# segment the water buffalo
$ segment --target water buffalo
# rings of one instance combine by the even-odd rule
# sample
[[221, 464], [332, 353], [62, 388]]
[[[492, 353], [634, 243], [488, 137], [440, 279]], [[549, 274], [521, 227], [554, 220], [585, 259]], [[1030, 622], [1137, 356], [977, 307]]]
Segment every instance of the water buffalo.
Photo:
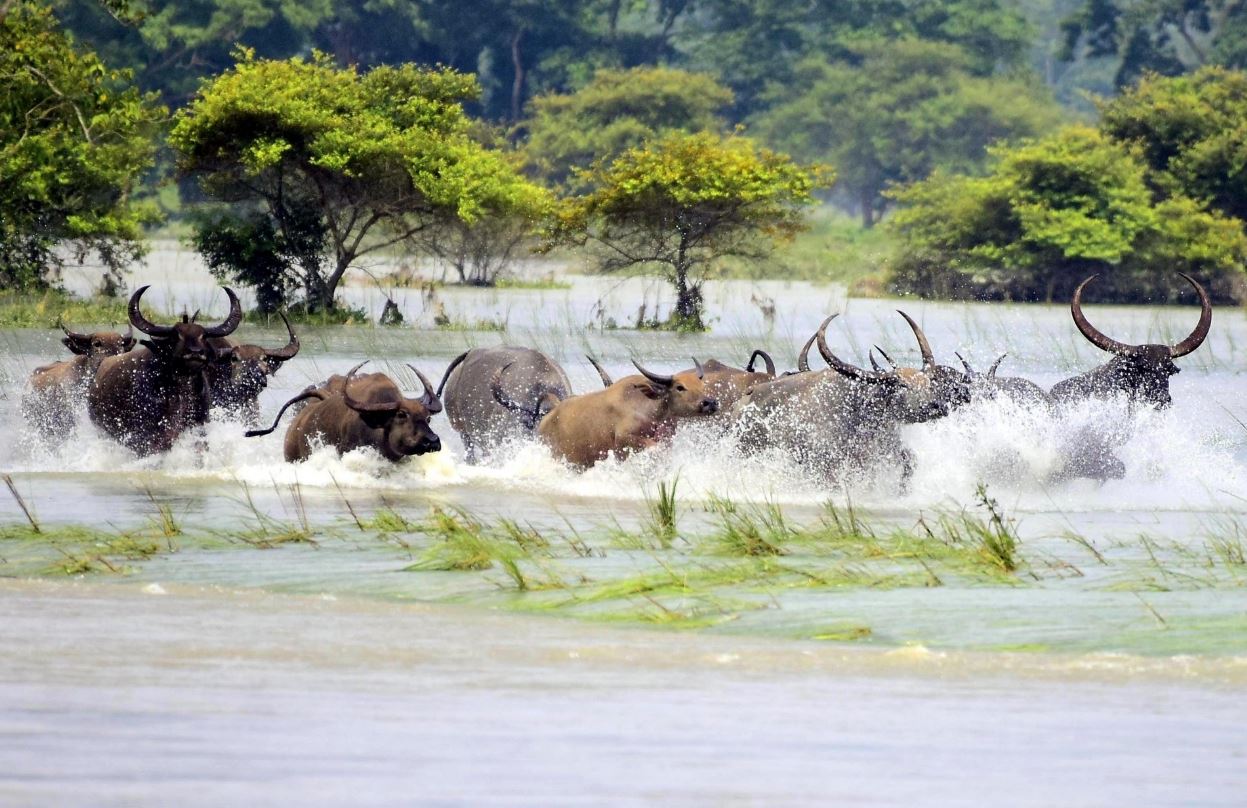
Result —
[[320, 445], [331, 445], [341, 454], [370, 446], [388, 460], [396, 462], [406, 457], [441, 451], [441, 441], [428, 424], [432, 416], [442, 411], [443, 405], [427, 378], [415, 366], [408, 365], [423, 385], [424, 391], [420, 399], [404, 397], [398, 385], [383, 372], [356, 376], [358, 365], [346, 374], [331, 376], [324, 384], [304, 391], [285, 403], [268, 429], [246, 431], [247, 438], [265, 435], [275, 430], [286, 410], [296, 403], [308, 402], [293, 420], [285, 435], [284, 455], [287, 462], [303, 462]]
[[220, 357], [211, 340], [230, 335], [241, 322], [242, 308], [232, 289], [224, 288], [230, 303], [230, 313], [220, 325], [205, 327], [184, 316], [182, 322], [167, 326], [151, 323], [140, 312], [140, 299], [149, 286], [143, 286], [132, 295], [129, 302], [129, 318], [132, 326], [149, 337], [137, 348], [127, 353], [104, 359], [89, 387], [87, 400], [90, 419], [105, 433], [139, 455], [147, 455], [168, 450], [182, 433], [207, 422], [211, 391], [209, 376], [212, 364]]
[[123, 354], [135, 346], [132, 328], [124, 335], [115, 332], [105, 331], [84, 334], [70, 331], [61, 325], [65, 336], [61, 342], [76, 356], [36, 368], [30, 378], [29, 389], [22, 399], [22, 411], [27, 420], [38, 429], [44, 440], [63, 439], [75, 424], [74, 407], [84, 396], [101, 363], [108, 357]]
[[998, 368], [1008, 354], [1003, 354], [995, 360], [986, 373], [982, 373], [976, 370], [958, 353], [956, 355], [964, 367], [966, 380], [969, 384], [972, 397], [978, 399], [994, 399], [1002, 397], [1020, 404], [1040, 404], [1047, 406], [1053, 403], [1049, 393], [1037, 384], [1027, 379], [1019, 377], [1001, 377], [997, 375]]
[[258, 397], [268, 385], [268, 378], [277, 372], [285, 362], [296, 356], [300, 348], [300, 343], [285, 315], [280, 314], [288, 333], [288, 343], [280, 349], [269, 349], [253, 344], [240, 344], [229, 338], [214, 338], [209, 341], [220, 356], [210, 367], [211, 403], [232, 413], [251, 426], [257, 425], [259, 418]]
[[813, 338], [830, 369], [818, 371], [806, 370], [755, 385], [733, 407], [734, 429], [747, 452], [778, 447], [806, 468], [829, 481], [841, 482], [884, 465], [900, 466], [903, 485], [912, 472], [912, 459], [900, 440], [899, 427], [904, 424], [927, 421], [947, 415], [953, 407], [969, 402], [969, 388], [961, 374], [939, 371], [926, 338], [916, 323], [901, 311], [914, 333], [923, 356], [923, 369], [901, 368], [867, 371], [839, 359], [827, 345], [825, 332], [836, 315], [826, 318]]
[[[647, 370], [634, 361], [640, 374], [624, 377], [605, 389], [563, 399], [555, 404], [537, 423], [537, 433], [558, 459], [580, 468], [587, 468], [612, 454], [625, 455], [654, 446], [673, 436], [678, 419], [715, 414], [719, 403], [706, 392], [702, 373], [685, 371], [670, 375], [660, 375]], [[516, 413], [529, 413], [524, 402], [511, 399], [504, 388], [503, 381], [508, 368], [504, 366], [496, 371], [491, 382], [491, 393], [501, 405]]]
[[1100, 349], [1114, 355], [1107, 363], [1090, 371], [1058, 383], [1050, 390], [1054, 401], [1065, 402], [1124, 394], [1132, 404], [1143, 404], [1161, 408], [1168, 407], [1172, 401], [1169, 384], [1170, 377], [1181, 371], [1172, 360], [1191, 353], [1201, 346], [1209, 332], [1212, 318], [1211, 302], [1205, 289], [1189, 275], [1178, 273], [1195, 288], [1201, 304], [1201, 314], [1195, 329], [1177, 345], [1149, 344], [1132, 345], [1119, 342], [1103, 334], [1089, 323], [1081, 309], [1082, 290], [1098, 276], [1092, 275], [1081, 283], [1074, 292], [1071, 309], [1075, 324], [1086, 339]]
[[[703, 363], [695, 363], [696, 367], [683, 372], [696, 373], [701, 372], [707, 393], [718, 401], [720, 414], [726, 415], [731, 406], [754, 384], [776, 378], [776, 370], [774, 362], [765, 351], [759, 349], [754, 351], [744, 369], [736, 368], [712, 358]], [[605, 387], [609, 387], [615, 382], [601, 365], [591, 356], [586, 356], [588, 360], [597, 371]], [[763, 362], [767, 372], [754, 372], [755, 362], [760, 358]]]
[[[571, 395], [571, 385], [563, 369], [546, 354], [525, 347], [502, 346], [471, 349], [452, 360], [439, 384], [438, 395], [443, 395], [449, 423], [461, 434], [468, 463], [475, 463], [511, 439], [531, 435], [539, 421], [558, 403]], [[505, 367], [500, 384], [508, 400], [519, 405], [512, 409], [498, 403], [491, 391], [492, 380]]]

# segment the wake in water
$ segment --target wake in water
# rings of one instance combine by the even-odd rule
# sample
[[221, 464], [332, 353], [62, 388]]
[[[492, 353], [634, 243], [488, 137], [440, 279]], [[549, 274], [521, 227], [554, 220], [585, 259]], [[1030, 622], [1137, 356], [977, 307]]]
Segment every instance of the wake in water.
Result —
[[[339, 456], [332, 447], [321, 447], [303, 464], [284, 463], [281, 432], [255, 440], [241, 437], [247, 426], [232, 420], [211, 420], [201, 436], [187, 433], [165, 454], [139, 458], [98, 432], [81, 411], [75, 428], [63, 445], [49, 446], [27, 429], [1, 460], [8, 471], [31, 473], [156, 474], [179, 480], [237, 481], [253, 486], [298, 486], [404, 492], [462, 487], [472, 489], [488, 502], [489, 492], [519, 492], [551, 497], [641, 501], [653, 496], [659, 482], [678, 480], [679, 498], [696, 502], [715, 496], [744, 501], [809, 506], [848, 499], [865, 507], [913, 509], [970, 502], [980, 482], [1015, 509], [1057, 510], [1175, 510], [1240, 508], [1247, 504], [1247, 471], [1243, 459], [1244, 435], [1216, 423], [1198, 404], [1161, 411], [1128, 407], [1125, 402], [1086, 402], [1055, 413], [1002, 398], [968, 405], [941, 420], [904, 427], [901, 439], [913, 458], [914, 474], [903, 494], [899, 469], [886, 466], [836, 487], [777, 449], [748, 454], [715, 423], [685, 422], [670, 445], [621, 459], [609, 459], [582, 473], [556, 462], [545, 447], [534, 441], [514, 441], [480, 466], [464, 463], [462, 447], [445, 422], [433, 423], [445, 439], [443, 451], [392, 463], [368, 448]], [[1123, 463], [1123, 478], [1100, 483], [1086, 479], [1068, 479], [1065, 472], [1074, 443], [1090, 434], [1103, 441]]]

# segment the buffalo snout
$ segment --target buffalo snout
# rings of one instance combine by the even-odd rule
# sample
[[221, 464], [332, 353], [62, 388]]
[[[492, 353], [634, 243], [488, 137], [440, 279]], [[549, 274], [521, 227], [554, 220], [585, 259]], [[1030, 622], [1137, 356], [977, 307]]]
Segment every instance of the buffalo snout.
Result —
[[699, 411], [704, 414], [711, 415], [717, 413], [719, 409], [719, 403], [717, 399], [713, 398], [704, 398], [699, 407]]

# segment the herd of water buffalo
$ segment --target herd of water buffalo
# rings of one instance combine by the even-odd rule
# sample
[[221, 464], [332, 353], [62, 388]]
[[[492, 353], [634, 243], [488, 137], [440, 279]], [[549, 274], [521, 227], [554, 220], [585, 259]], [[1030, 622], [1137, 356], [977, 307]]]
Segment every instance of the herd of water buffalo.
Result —
[[[870, 352], [870, 371], [839, 359], [826, 343], [827, 318], [800, 351], [796, 370], [779, 373], [767, 352], [756, 349], [743, 370], [711, 358], [668, 376], [633, 363], [639, 372], [614, 381], [591, 356], [605, 389], [575, 395], [563, 369], [551, 357], [527, 347], [472, 348], [451, 361], [437, 390], [419, 370], [408, 364], [424, 387], [419, 398], [410, 398], [384, 373], [358, 373], [363, 363], [306, 389], [284, 404], [270, 428], [247, 431], [248, 437], [272, 433], [288, 408], [298, 409], [285, 435], [285, 460], [302, 461], [319, 446], [331, 446], [341, 453], [369, 446], [391, 461], [440, 450], [441, 444], [429, 421], [445, 408], [450, 425], [461, 434], [468, 462], [477, 462], [518, 437], [535, 436], [558, 458], [579, 469], [666, 442], [683, 419], [704, 419], [747, 451], [777, 450], [831, 481], [868, 469], [892, 466], [907, 479], [913, 462], [900, 437], [900, 426], [937, 419], [976, 399], [1006, 397], [1028, 406], [1053, 408], [1090, 398], [1124, 397], [1132, 406], [1169, 406], [1169, 378], [1179, 371], [1173, 360], [1197, 350], [1210, 332], [1211, 300], [1200, 283], [1183, 274], [1199, 296], [1202, 311], [1194, 331], [1177, 345], [1126, 345], [1103, 334], [1088, 322], [1081, 309], [1082, 292], [1095, 275], [1078, 286], [1071, 301], [1074, 323], [1087, 340], [1113, 356], [1106, 364], [1061, 382], [1048, 391], [1027, 379], [997, 376], [999, 360], [985, 373], [939, 364], [921, 327], [902, 311], [921, 351], [921, 368], [900, 367], [877, 345], [884, 366]], [[226, 287], [231, 312], [220, 325], [204, 326], [193, 315], [171, 325], [152, 324], [139, 310], [146, 285], [129, 298], [130, 332], [65, 333], [64, 344], [75, 356], [34, 370], [23, 404], [24, 415], [48, 441], [69, 435], [84, 396], [90, 419], [101, 431], [140, 456], [168, 451], [182, 434], [201, 428], [217, 408], [254, 427], [259, 418], [258, 397], [272, 374], [298, 353], [300, 343], [286, 320], [289, 342], [277, 350], [239, 343], [230, 337], [243, 320], [239, 299]], [[1108, 444], [1086, 435], [1065, 451], [1064, 476], [1117, 477], [1125, 471]], [[828, 367], [812, 371], [807, 357], [815, 344]], [[133, 329], [148, 337], [136, 344]]]

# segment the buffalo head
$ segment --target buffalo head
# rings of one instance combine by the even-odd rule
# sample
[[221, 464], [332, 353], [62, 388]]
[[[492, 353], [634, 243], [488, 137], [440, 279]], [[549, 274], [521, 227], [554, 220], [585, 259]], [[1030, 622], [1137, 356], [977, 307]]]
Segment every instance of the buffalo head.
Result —
[[70, 331], [62, 325], [62, 330], [65, 334], [62, 343], [74, 354], [87, 357], [88, 364], [93, 370], [97, 368], [104, 358], [125, 353], [134, 348], [136, 342], [133, 336], [133, 327], [129, 328], [125, 335], [114, 332], [95, 332], [86, 334]]
[[1195, 329], [1183, 340], [1176, 345], [1152, 344], [1131, 345], [1114, 340], [1101, 332], [1089, 323], [1082, 310], [1082, 293], [1084, 288], [1098, 276], [1093, 275], [1082, 282], [1074, 292], [1071, 309], [1075, 324], [1086, 339], [1101, 350], [1114, 354], [1113, 358], [1098, 371], [1096, 392], [1123, 392], [1132, 400], [1163, 408], [1172, 404], [1168, 379], [1180, 371], [1173, 360], [1191, 353], [1201, 346], [1209, 333], [1212, 317], [1211, 301], [1205, 289], [1191, 277], [1183, 273], [1179, 273], [1195, 290], [1201, 302], [1201, 314]]
[[820, 353], [831, 368], [842, 375], [861, 383], [879, 386], [881, 390], [886, 392], [895, 409], [894, 414], [902, 421], [919, 422], [945, 416], [955, 407], [970, 402], [969, 384], [962, 373], [951, 368], [937, 364], [928, 340], [922, 330], [912, 318], [902, 311], [898, 311], [910, 327], [918, 343], [923, 362], [921, 369], [898, 367], [886, 353], [878, 349], [893, 367], [887, 370], [880, 368], [871, 357], [874, 370], [868, 371], [839, 359], [829, 348], [826, 339], [826, 328], [837, 314], [830, 315], [821, 325], [814, 337]]
[[418, 399], [404, 397], [398, 385], [384, 374], [376, 373], [361, 377], [354, 377], [354, 370], [348, 376], [342, 392], [344, 403], [357, 414], [368, 428], [383, 430], [375, 446], [387, 459], [397, 460], [410, 455], [419, 455], [440, 451], [440, 438], [430, 429], [429, 421], [432, 416], [442, 411], [443, 406], [427, 378], [415, 366], [408, 365], [423, 385], [423, 395]]
[[184, 315], [181, 322], [169, 326], [152, 324], [140, 312], [140, 299], [149, 286], [143, 286], [134, 293], [129, 302], [129, 320], [133, 327], [151, 338], [141, 342], [156, 356], [172, 364], [177, 373], [193, 374], [203, 370], [220, 356], [222, 352], [211, 344], [210, 339], [228, 336], [237, 328], [242, 318], [242, 309], [239, 301], [232, 289], [226, 287], [225, 291], [230, 301], [230, 315], [218, 326], [205, 327]]
[[667, 398], [670, 415], [676, 417], [685, 417], [715, 414], [719, 408], [718, 400], [708, 393], [704, 379], [705, 371], [701, 364], [694, 358], [695, 371], [684, 371], [671, 375], [663, 375], [650, 372], [633, 359], [633, 364], [649, 384], [645, 394], [652, 399]]

